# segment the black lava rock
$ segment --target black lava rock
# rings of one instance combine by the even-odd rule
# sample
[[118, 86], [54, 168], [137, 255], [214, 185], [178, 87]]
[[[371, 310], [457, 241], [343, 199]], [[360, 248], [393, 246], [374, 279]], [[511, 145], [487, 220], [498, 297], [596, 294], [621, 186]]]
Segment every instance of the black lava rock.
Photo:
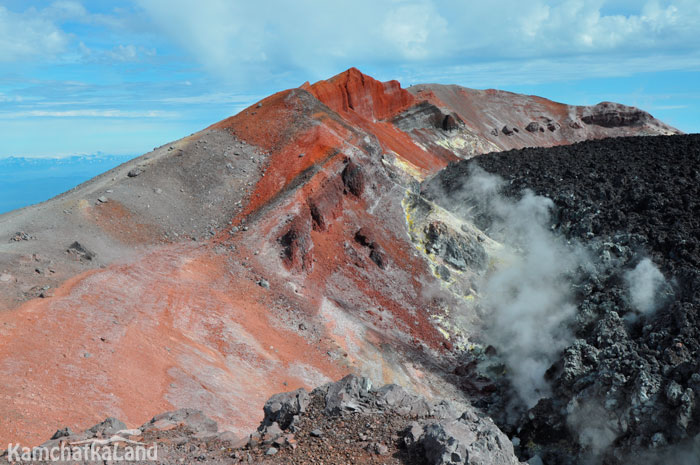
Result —
[[[536, 450], [545, 463], [579, 463], [593, 456], [596, 462], [609, 464], [630, 463], [631, 454], [657, 451], [686, 441], [700, 433], [700, 225], [700, 135], [683, 135], [608, 139], [550, 148], [530, 148], [490, 154], [451, 165], [422, 187], [426, 196], [438, 191], [446, 193], [445, 203], [459, 199], [459, 190], [474, 164], [505, 179], [504, 195], [519, 198], [525, 188], [552, 199], [555, 205], [551, 228], [568, 239], [582, 242], [594, 259], [595, 269], [572, 284], [579, 312], [574, 323], [576, 341], [562, 353], [560, 360], [547, 372], [554, 393], [516, 421], [499, 425], [506, 431], [517, 431], [521, 444], [535, 444], [537, 448], [528, 451], [521, 447], [525, 459]], [[663, 274], [667, 282], [655, 298], [659, 303], [654, 312], [639, 314], [630, 305], [624, 274], [648, 257]], [[495, 419], [509, 417], [490, 411]]]

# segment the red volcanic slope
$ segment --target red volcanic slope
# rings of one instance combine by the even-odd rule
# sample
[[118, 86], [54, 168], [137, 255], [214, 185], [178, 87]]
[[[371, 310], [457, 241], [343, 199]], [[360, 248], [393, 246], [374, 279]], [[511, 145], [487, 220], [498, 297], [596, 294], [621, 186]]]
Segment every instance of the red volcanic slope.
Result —
[[[273, 393], [301, 386], [311, 387], [349, 372], [369, 374], [379, 382], [398, 382], [428, 394], [440, 392], [440, 384], [422, 385], [436, 354], [451, 346], [432, 323], [431, 314], [441, 314], [434, 278], [408, 238], [401, 201], [405, 190], [395, 183], [383, 161], [386, 150], [427, 174], [437, 171], [447, 161], [426, 152], [388, 122], [374, 119], [406, 107], [413, 99], [395, 84], [385, 85], [363, 76], [349, 95], [340, 81], [354, 82], [359, 73], [351, 69], [321, 92], [330, 105], [354, 102], [336, 112], [305, 89], [282, 91], [166, 151], [146, 173], [154, 176], [174, 164], [188, 162], [190, 176], [197, 176], [206, 158], [215, 139], [228, 138], [231, 147], [256, 146], [261, 155], [258, 173], [237, 214], [219, 221], [233, 223], [207, 242], [152, 245], [163, 230], [149, 226], [153, 219], [132, 213], [144, 198], [120, 201], [120, 235], [147, 248], [137, 256], [76, 276], [61, 285], [51, 298], [33, 300], [0, 315], [0, 364], [9, 376], [0, 388], [1, 397], [13, 400], [0, 405], [0, 437], [33, 444], [62, 425], [79, 430], [110, 414], [137, 425], [166, 408], [197, 407], [241, 435], [260, 421], [262, 401]], [[114, 226], [108, 210], [98, 206], [102, 214], [76, 216], [110, 235]], [[123, 174], [104, 185], [116, 195], [124, 182], [135, 182]], [[234, 167], [244, 161], [241, 156], [227, 155]], [[149, 200], [153, 208], [168, 200], [155, 197]], [[449, 302], [453, 298], [446, 293], [439, 302]], [[364, 240], [355, 237], [362, 229]]]
[[[34, 444], [64, 425], [79, 431], [110, 415], [137, 426], [164, 409], [196, 407], [240, 435], [259, 424], [262, 402], [274, 393], [302, 386], [311, 387], [349, 372], [368, 375], [380, 383], [396, 382], [427, 395], [459, 396], [433, 368], [449, 359], [450, 342], [434, 322], [460, 303], [431, 272], [430, 265], [410, 240], [402, 204], [409, 182], [427, 177], [458, 157], [452, 146], [472, 155], [501, 140], [482, 135], [494, 122], [481, 122], [485, 108], [506, 109], [507, 105], [476, 104], [459, 91], [435, 89], [406, 91], [396, 81], [381, 83], [353, 68], [327, 81], [277, 93], [202, 132], [160, 148], [48, 203], [2, 217], [13, 233], [20, 229], [39, 238], [34, 242], [0, 245], [0, 269], [5, 269], [0, 294], [0, 364], [4, 378], [0, 391], [0, 439]], [[67, 248], [75, 237], [98, 253], [90, 260]], [[30, 297], [41, 292], [46, 298], [17, 303], [18, 296]], [[136, 177], [126, 173], [136, 168], [144, 170]], [[104, 195], [111, 197], [107, 204], [95, 200]], [[51, 271], [33, 273], [41, 265]], [[42, 244], [42, 256], [32, 250]], [[565, 143], [548, 137], [546, 143]]]

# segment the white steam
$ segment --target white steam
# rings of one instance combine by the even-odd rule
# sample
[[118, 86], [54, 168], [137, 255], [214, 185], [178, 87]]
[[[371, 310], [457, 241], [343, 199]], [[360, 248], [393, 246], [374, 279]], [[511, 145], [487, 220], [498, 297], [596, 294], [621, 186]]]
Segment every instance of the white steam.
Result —
[[660, 301], [658, 298], [660, 291], [665, 287], [666, 281], [663, 275], [656, 266], [650, 259], [644, 258], [636, 267], [625, 274], [625, 279], [628, 287], [630, 304], [637, 310], [643, 314], [649, 314], [656, 310]]
[[582, 248], [567, 243], [549, 229], [550, 212], [553, 206], [552, 200], [527, 191], [518, 202], [507, 198], [500, 193], [504, 180], [474, 167], [461, 192], [464, 205], [473, 205], [470, 214], [480, 216], [479, 221], [488, 223], [487, 231], [490, 236], [503, 242], [506, 246], [497, 258], [500, 262], [492, 273], [488, 274], [482, 287], [485, 292], [483, 303], [489, 324], [487, 332], [488, 342], [497, 347], [504, 358], [514, 388], [528, 408], [534, 406], [538, 400], [549, 395], [549, 387], [544, 374], [559, 357], [562, 350], [572, 343], [573, 337], [567, 324], [575, 315], [577, 309], [572, 303], [570, 280], [573, 270], [587, 262]]
[[[442, 193], [433, 191], [449, 209], [469, 219], [493, 239], [502, 243], [504, 247], [495, 252], [491, 249], [492, 264], [479, 288], [482, 293], [481, 305], [485, 324], [485, 342], [496, 347], [506, 366], [506, 370], [515, 391], [529, 409], [541, 399], [550, 396], [550, 386], [546, 379], [546, 371], [561, 358], [562, 351], [575, 341], [570, 326], [577, 313], [572, 285], [579, 279], [596, 273], [602, 264], [591, 259], [583, 246], [576, 242], [569, 242], [550, 228], [553, 203], [551, 199], [537, 195], [526, 189], [519, 201], [503, 196], [504, 180], [473, 165], [458, 192]], [[567, 420], [570, 429], [577, 432], [579, 442], [590, 454], [590, 463], [597, 463], [627, 426], [598, 397], [587, 400], [576, 399], [568, 405]], [[650, 259], [644, 259], [623, 275], [628, 292], [628, 304], [640, 314], [648, 314], [658, 309], [663, 303], [661, 296], [670, 289], [663, 275]], [[700, 434], [696, 441], [680, 448], [638, 454], [640, 459], [631, 463], [697, 463], [697, 453], [700, 443]], [[649, 458], [667, 454], [671, 461], [655, 461]]]

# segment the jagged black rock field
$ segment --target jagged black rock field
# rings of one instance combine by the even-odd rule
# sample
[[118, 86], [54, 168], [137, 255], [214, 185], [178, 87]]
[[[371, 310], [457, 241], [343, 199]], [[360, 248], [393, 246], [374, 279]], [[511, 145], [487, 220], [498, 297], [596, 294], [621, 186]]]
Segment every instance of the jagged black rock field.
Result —
[[[452, 165], [422, 186], [426, 196], [448, 206], [464, 199], [461, 187], [477, 166], [504, 179], [503, 195], [519, 198], [525, 189], [554, 200], [550, 229], [585, 248], [592, 266], [572, 277], [570, 285], [577, 309], [575, 318], [569, 322], [575, 339], [545, 374], [553, 393], [517, 418], [503, 412], [508, 387], [503, 387], [485, 404], [499, 425], [521, 445], [516, 449], [525, 460], [537, 454], [547, 463], [691, 463], [697, 463], [698, 441], [700, 430], [700, 315], [700, 135], [605, 139], [546, 149], [533, 148], [490, 154]], [[489, 212], [474, 208], [472, 219], [489, 233]]]

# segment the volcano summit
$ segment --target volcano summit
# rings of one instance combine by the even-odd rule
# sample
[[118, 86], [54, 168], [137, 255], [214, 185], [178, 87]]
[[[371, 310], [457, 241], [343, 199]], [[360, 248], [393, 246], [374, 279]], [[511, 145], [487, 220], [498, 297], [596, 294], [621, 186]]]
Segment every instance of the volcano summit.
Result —
[[[464, 458], [486, 456], [484, 464], [536, 457], [548, 464], [595, 460], [619, 464], [635, 449], [660, 453], [697, 435], [697, 335], [697, 203], [691, 187], [698, 171], [698, 142], [638, 109], [608, 102], [582, 108], [513, 93], [429, 84], [402, 89], [397, 81], [382, 83], [353, 68], [330, 79], [279, 92], [195, 134], [155, 149], [44, 203], [0, 216], [0, 361], [5, 379], [0, 388], [0, 438], [33, 446], [47, 440], [59, 426], [81, 431], [108, 416], [142, 428], [131, 437], [169, 442], [170, 459], [191, 458], [175, 446], [182, 440], [200, 448], [206, 460], [303, 463], [309, 450], [326, 450], [325, 463], [385, 463], [478, 463]], [[612, 413], [620, 425], [585, 423], [600, 408]], [[313, 426], [314, 421], [347, 434], [342, 446]], [[629, 285], [652, 280], [637, 291], [639, 306], [626, 295]], [[663, 437], [651, 427], [655, 412], [664, 412]], [[324, 385], [319, 390], [269, 399], [274, 394]], [[521, 309], [518, 318], [500, 318], [504, 307]], [[110, 436], [104, 425], [80, 437]], [[354, 460], [329, 451], [363, 450]], [[499, 335], [512, 333], [517, 344], [508, 346]], [[540, 341], [523, 330], [541, 326]], [[668, 187], [681, 174], [684, 188]], [[322, 437], [333, 449], [313, 446]], [[557, 265], [542, 270], [543, 256]], [[377, 389], [370, 383], [402, 385]], [[163, 411], [192, 408], [153, 418]], [[71, 432], [53, 437], [68, 442]]]

